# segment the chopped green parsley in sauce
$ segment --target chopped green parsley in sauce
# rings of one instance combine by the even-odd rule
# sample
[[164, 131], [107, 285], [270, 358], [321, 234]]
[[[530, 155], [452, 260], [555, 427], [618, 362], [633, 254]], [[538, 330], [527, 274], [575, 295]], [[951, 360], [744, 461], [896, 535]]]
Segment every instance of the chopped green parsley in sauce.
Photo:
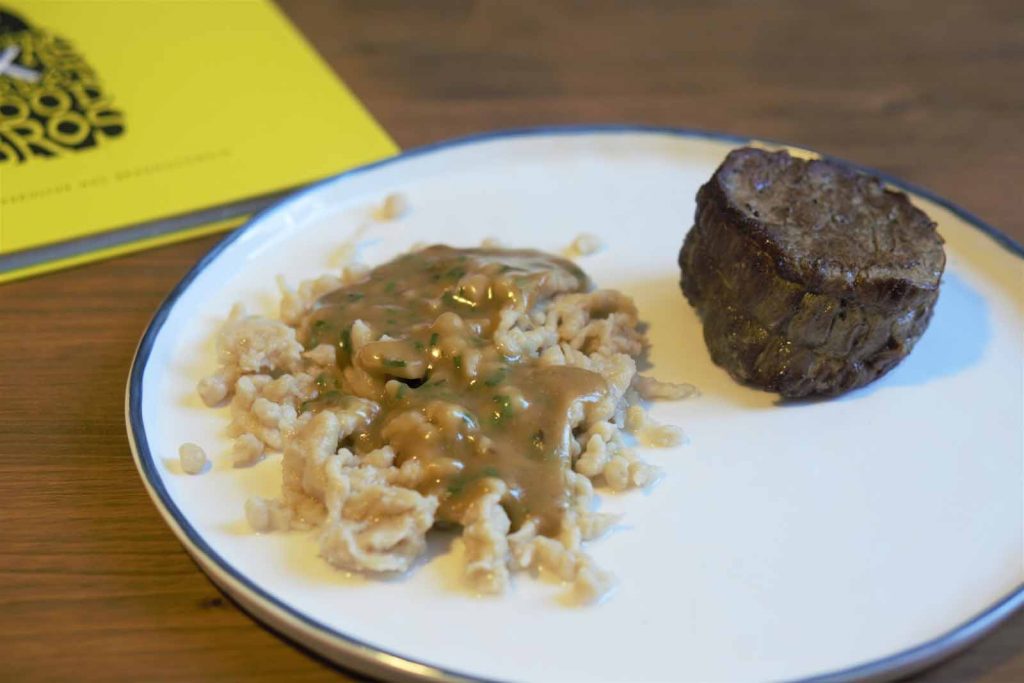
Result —
[[[495, 335], [509, 310], [525, 315], [539, 312], [554, 293], [586, 290], [590, 284], [585, 274], [571, 262], [531, 250], [465, 249], [435, 246], [400, 257], [371, 271], [364, 281], [324, 294], [301, 324], [300, 337], [309, 349], [328, 343], [336, 348], [337, 368], [316, 378], [317, 397], [302, 409], [321, 409], [345, 400], [343, 389], [378, 402], [381, 408], [367, 430], [354, 435], [348, 445], [360, 454], [391, 444], [396, 454], [396, 466], [413, 458], [427, 473], [418, 490], [439, 497], [438, 520], [459, 524], [467, 506], [486, 490], [488, 479], [501, 479], [509, 486], [503, 504], [516, 528], [532, 517], [549, 536], [557, 533], [571, 497], [566, 475], [570, 466], [571, 410], [575, 404], [599, 400], [609, 389], [600, 374], [574, 367], [541, 364], [538, 359], [511, 354]], [[373, 340], [354, 348], [352, 338]]]

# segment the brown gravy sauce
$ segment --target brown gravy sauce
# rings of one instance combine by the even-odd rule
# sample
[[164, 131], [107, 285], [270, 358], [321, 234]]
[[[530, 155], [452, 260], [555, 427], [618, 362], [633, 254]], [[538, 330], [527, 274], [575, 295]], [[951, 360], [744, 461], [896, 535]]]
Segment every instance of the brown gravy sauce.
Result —
[[[571, 411], [574, 404], [597, 400], [608, 390], [600, 374], [574, 367], [540, 365], [536, 359], [503, 354], [493, 341], [502, 311], [510, 308], [527, 313], [556, 291], [584, 291], [590, 286], [587, 276], [571, 262], [533, 250], [467, 249], [435, 246], [400, 257], [371, 271], [364, 281], [331, 292], [320, 298], [299, 329], [307, 349], [326, 343], [335, 345], [338, 362], [333, 374], [318, 377], [319, 396], [309, 408], [345, 401], [347, 393], [379, 402], [380, 410], [368, 429], [353, 436], [347, 445], [361, 455], [389, 443], [395, 449], [397, 465], [416, 459], [426, 474], [418, 488], [422, 494], [435, 494], [440, 501], [438, 521], [460, 523], [466, 507], [496, 478], [505, 482], [509, 490], [502, 502], [516, 529], [528, 518], [536, 518], [542, 534], [555, 535], [571, 499], [566, 474], [570, 467]], [[353, 352], [353, 326], [359, 321], [369, 328], [372, 341]]]

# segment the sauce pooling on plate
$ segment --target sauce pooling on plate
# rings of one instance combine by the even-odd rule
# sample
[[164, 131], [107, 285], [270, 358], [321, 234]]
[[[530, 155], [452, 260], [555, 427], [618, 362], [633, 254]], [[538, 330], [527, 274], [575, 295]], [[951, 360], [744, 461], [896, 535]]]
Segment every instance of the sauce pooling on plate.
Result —
[[[319, 394], [305, 409], [344, 405], [349, 395], [374, 400], [381, 407], [367, 429], [355, 433], [346, 445], [362, 455], [387, 444], [394, 448], [397, 466], [414, 459], [426, 474], [417, 490], [438, 496], [438, 520], [460, 524], [467, 506], [488, 490], [490, 480], [501, 479], [508, 487], [502, 502], [515, 528], [532, 518], [544, 535], [556, 534], [572, 498], [566, 474], [571, 464], [572, 429], [581, 419], [586, 406], [607, 396], [608, 386], [601, 374], [577, 367], [542, 364], [537, 358], [520, 354], [511, 329], [519, 316], [542, 316], [545, 303], [554, 292], [586, 292], [590, 284], [585, 274], [571, 262], [532, 250], [468, 249], [435, 246], [400, 257], [371, 271], [364, 281], [324, 294], [301, 323], [300, 336], [308, 350], [327, 343], [335, 348], [337, 367], [317, 378]], [[554, 334], [541, 328], [530, 333]]]

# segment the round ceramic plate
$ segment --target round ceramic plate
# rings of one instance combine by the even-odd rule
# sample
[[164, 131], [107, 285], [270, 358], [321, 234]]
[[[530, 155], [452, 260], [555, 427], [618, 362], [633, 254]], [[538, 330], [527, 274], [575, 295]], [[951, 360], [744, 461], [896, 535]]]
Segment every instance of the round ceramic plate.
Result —
[[[948, 203], [896, 182], [939, 224], [949, 261], [932, 323], [911, 355], [879, 382], [834, 400], [784, 405], [773, 395], [739, 386], [710, 361], [696, 316], [679, 291], [676, 256], [693, 216], [695, 193], [729, 151], [747, 140], [695, 132], [625, 128], [573, 128], [492, 134], [416, 150], [320, 183], [267, 210], [217, 246], [173, 291], [141, 340], [128, 385], [128, 430], [143, 481], [170, 527], [211, 578], [248, 610], [282, 633], [345, 666], [390, 678], [574, 681], [763, 680], [889, 676], [929, 663], [985, 632], [1024, 600], [1022, 496], [1024, 269], [1021, 248]], [[580, 262], [598, 284], [634, 296], [652, 341], [652, 374], [664, 380], [696, 383], [700, 398], [654, 405], [656, 418], [682, 426], [690, 439], [678, 448], [643, 453], [666, 474], [651, 491], [601, 496], [604, 510], [625, 512], [622, 525], [589, 547], [594, 558], [618, 577], [618, 589], [601, 605], [582, 608], [562, 605], [559, 586], [520, 575], [503, 597], [474, 597], [461, 584], [457, 542], [436, 538], [423, 562], [407, 576], [385, 581], [343, 574], [318, 559], [313, 533], [254, 534], [246, 524], [242, 506], [249, 495], [275, 496], [279, 490], [279, 456], [244, 470], [230, 466], [226, 409], [206, 410], [195, 394], [196, 381], [215, 367], [214, 335], [234, 301], [273, 316], [277, 303], [276, 274], [294, 283], [330, 270], [341, 242], [357, 238], [364, 261], [380, 264], [420, 241], [470, 246], [495, 236], [508, 246], [560, 251], [581, 231], [598, 234], [607, 247]], [[182, 474], [175, 453], [183, 441], [199, 442], [212, 457], [212, 469], [199, 477]], [[371, 210], [393, 191], [404, 195], [409, 210], [396, 222], [372, 222]]]

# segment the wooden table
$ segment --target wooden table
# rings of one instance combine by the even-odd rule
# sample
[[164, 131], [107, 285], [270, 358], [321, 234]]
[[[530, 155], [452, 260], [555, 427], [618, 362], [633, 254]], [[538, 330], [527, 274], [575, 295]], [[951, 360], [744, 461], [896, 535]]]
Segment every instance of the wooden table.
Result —
[[[283, 2], [286, 11], [404, 148], [492, 128], [573, 122], [631, 122], [712, 129], [790, 141], [888, 171], [946, 196], [1024, 242], [1021, 182], [1024, 176], [1024, 5], [1017, 0], [963, 3], [943, 9], [936, 1], [818, 2], [492, 2], [295, 2]], [[260, 626], [221, 594], [189, 559], [151, 505], [132, 463], [123, 423], [123, 390], [135, 344], [161, 299], [196, 260], [217, 242], [216, 236], [0, 288], [0, 679], [133, 680], [337, 679], [336, 670]], [[928, 681], [1024, 681], [1024, 614], [1019, 614], [981, 644], [917, 679]]]

